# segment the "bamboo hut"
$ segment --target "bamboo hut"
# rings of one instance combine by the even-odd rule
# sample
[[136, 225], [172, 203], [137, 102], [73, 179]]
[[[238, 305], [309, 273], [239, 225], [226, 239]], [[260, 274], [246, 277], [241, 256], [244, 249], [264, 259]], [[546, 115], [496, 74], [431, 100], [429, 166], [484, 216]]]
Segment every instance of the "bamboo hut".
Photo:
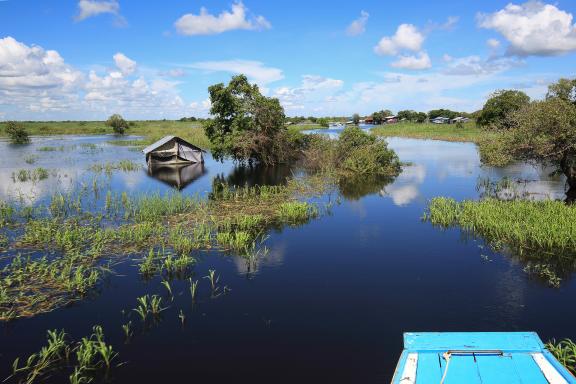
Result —
[[166, 165], [171, 164], [204, 163], [203, 154], [205, 151], [181, 138], [174, 136], [167, 136], [143, 149], [148, 166], [155, 165], [164, 164]]

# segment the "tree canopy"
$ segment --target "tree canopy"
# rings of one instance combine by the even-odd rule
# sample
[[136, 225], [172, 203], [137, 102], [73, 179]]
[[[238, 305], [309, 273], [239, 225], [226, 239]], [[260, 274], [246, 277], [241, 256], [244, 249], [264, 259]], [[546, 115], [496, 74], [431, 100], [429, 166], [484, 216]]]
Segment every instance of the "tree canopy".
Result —
[[212, 154], [216, 159], [221, 160], [228, 155], [238, 161], [257, 161], [269, 165], [286, 161], [289, 155], [287, 146], [289, 142], [285, 125], [285, 116], [284, 111], [278, 99], [266, 97], [261, 94], [257, 85], [250, 84], [245, 75], [235, 75], [227, 86], [222, 83], [210, 86], [208, 90], [210, 95], [212, 120], [208, 121], [204, 124], [205, 132], [212, 144]]
[[129, 124], [128, 123], [121, 115], [117, 114], [113, 114], [113, 115], [109, 117], [105, 124], [113, 128], [113, 130], [116, 134], [123, 135], [128, 128], [129, 128]]
[[515, 90], [500, 90], [491, 94], [477, 118], [477, 124], [483, 127], [490, 127], [498, 129], [508, 129], [509, 125], [507, 117], [510, 113], [517, 111], [529, 103], [531, 98], [523, 92]]
[[22, 124], [14, 121], [8, 121], [5, 128], [6, 132], [9, 137], [12, 144], [29, 144], [30, 140], [28, 133]]
[[576, 105], [576, 79], [571, 79], [561, 78], [558, 82], [553, 84], [549, 85], [548, 91], [546, 97], [548, 99], [555, 98], [559, 98], [565, 101]]

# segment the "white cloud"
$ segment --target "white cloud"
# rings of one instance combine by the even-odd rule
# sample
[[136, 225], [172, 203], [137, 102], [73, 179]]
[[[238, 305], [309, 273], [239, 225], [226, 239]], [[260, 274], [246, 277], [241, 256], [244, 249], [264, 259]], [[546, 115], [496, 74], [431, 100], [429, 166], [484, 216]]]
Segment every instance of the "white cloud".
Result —
[[122, 53], [118, 52], [120, 53], [116, 53], [113, 57], [115, 63], [118, 68], [123, 75], [129, 75], [135, 72], [137, 66], [136, 62], [132, 60], [126, 56]]
[[576, 51], [576, 27], [573, 23], [573, 15], [559, 9], [554, 5], [535, 1], [531, 1], [520, 5], [510, 3], [503, 9], [491, 14], [478, 14], [478, 23], [480, 27], [497, 31], [510, 43], [508, 54], [523, 56], [532, 55], [556, 55]]
[[273, 96], [279, 99], [281, 103], [286, 110], [302, 110], [308, 105], [316, 105], [316, 109], [325, 102], [331, 103], [333, 99], [333, 93], [341, 89], [344, 83], [342, 80], [334, 79], [316, 75], [303, 75], [300, 86], [294, 88], [286, 87], [282, 87], [278, 88], [274, 91]]
[[416, 51], [420, 50], [424, 41], [425, 37], [418, 29], [417, 27], [411, 24], [401, 24], [397, 29], [394, 35], [389, 37], [383, 37], [374, 48], [375, 52], [380, 55], [395, 55], [403, 50]]
[[504, 71], [517, 66], [523, 65], [523, 62], [509, 57], [491, 57], [487, 59], [482, 59], [480, 56], [474, 55], [453, 59], [444, 71], [445, 74], [450, 75], [458, 75], [462, 76], [477, 75], [484, 75], [504, 72]]
[[356, 36], [361, 34], [365, 32], [366, 23], [367, 23], [369, 17], [369, 13], [363, 10], [362, 10], [359, 17], [350, 24], [347, 28], [346, 33], [350, 36]]
[[224, 61], [209, 61], [193, 63], [188, 67], [195, 69], [203, 70], [211, 72], [227, 72], [237, 74], [244, 74], [251, 80], [262, 86], [285, 78], [281, 69], [265, 66], [262, 62], [245, 60], [226, 60]]
[[399, 68], [415, 70], [426, 69], [432, 66], [430, 58], [426, 52], [421, 52], [417, 55], [413, 55], [399, 56], [397, 60], [390, 64], [392, 67]]
[[242, 2], [237, 2], [232, 5], [232, 11], [223, 11], [217, 16], [210, 14], [207, 9], [203, 7], [198, 15], [190, 13], [181, 16], [174, 24], [177, 31], [181, 34], [189, 36], [196, 35], [208, 35], [217, 34], [233, 30], [253, 30], [268, 29], [272, 26], [263, 16], [247, 17], [247, 10]]
[[492, 38], [489, 38], [486, 43], [490, 48], [495, 49], [499, 47], [500, 47], [500, 41], [496, 39]]
[[79, 14], [74, 18], [78, 21], [81, 21], [90, 17], [108, 13], [120, 17], [119, 10], [121, 9], [117, 0], [102, 1], [96, 0], [81, 0], [78, 2]]

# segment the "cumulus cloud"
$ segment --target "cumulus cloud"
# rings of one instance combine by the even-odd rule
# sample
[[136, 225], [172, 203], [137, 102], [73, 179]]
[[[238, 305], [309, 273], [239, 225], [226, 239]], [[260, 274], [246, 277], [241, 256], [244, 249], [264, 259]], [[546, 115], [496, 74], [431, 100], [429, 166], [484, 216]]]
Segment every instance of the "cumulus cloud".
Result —
[[81, 21], [91, 17], [96, 16], [102, 14], [110, 14], [115, 15], [118, 19], [122, 19], [119, 13], [120, 9], [119, 4], [117, 0], [110, 0], [106, 1], [98, 0], [80, 0], [78, 3], [78, 7], [79, 11], [77, 16], [75, 17], [76, 21]]
[[419, 31], [417, 27], [411, 24], [401, 24], [397, 29], [393, 36], [383, 37], [374, 48], [375, 52], [380, 55], [397, 55], [401, 50], [419, 51], [421, 48], [425, 38], [424, 34]]
[[189, 36], [196, 35], [206, 35], [219, 34], [227, 31], [236, 30], [258, 30], [271, 28], [271, 24], [262, 16], [248, 17], [246, 8], [242, 2], [237, 2], [232, 5], [231, 11], [223, 11], [217, 16], [210, 14], [206, 8], [202, 7], [199, 14], [195, 14], [189, 13], [182, 16], [174, 23], [176, 30], [181, 34]]
[[415, 70], [426, 69], [432, 66], [430, 58], [426, 52], [421, 52], [417, 55], [403, 55], [399, 56], [397, 60], [391, 63], [391, 67], [399, 68]]
[[69, 118], [74, 115], [83, 118], [104, 118], [112, 113], [119, 112], [127, 116], [150, 117], [183, 116], [189, 108], [179, 95], [176, 82], [155, 78], [135, 77], [136, 63], [121, 53], [112, 56], [117, 68], [102, 72], [92, 71], [86, 74], [66, 63], [64, 59], [57, 51], [44, 49], [36, 45], [29, 46], [10, 37], [0, 39], [0, 106], [4, 115], [8, 118]]
[[115, 63], [118, 68], [123, 75], [129, 75], [135, 72], [137, 66], [136, 62], [132, 60], [126, 56], [122, 53], [116, 53], [113, 57]]
[[554, 5], [535, 1], [531, 1], [526, 3], [518, 5], [511, 3], [501, 10], [491, 14], [479, 14], [477, 18], [479, 27], [496, 30], [509, 42], [508, 53], [512, 55], [524, 56], [533, 55], [557, 55], [569, 52], [576, 51], [576, 26], [573, 22], [573, 15], [559, 9]]
[[280, 80], [284, 78], [283, 71], [277, 68], [269, 67], [265, 66], [264, 63], [258, 61], [242, 60], [236, 60], [214, 61], [197, 62], [189, 65], [190, 68], [208, 71], [211, 72], [227, 72], [237, 74], [244, 74], [251, 80], [262, 86]]
[[352, 22], [347, 28], [346, 31], [347, 35], [352, 36], [357, 36], [365, 32], [365, 28], [369, 17], [369, 13], [363, 10], [362, 10], [359, 17]]

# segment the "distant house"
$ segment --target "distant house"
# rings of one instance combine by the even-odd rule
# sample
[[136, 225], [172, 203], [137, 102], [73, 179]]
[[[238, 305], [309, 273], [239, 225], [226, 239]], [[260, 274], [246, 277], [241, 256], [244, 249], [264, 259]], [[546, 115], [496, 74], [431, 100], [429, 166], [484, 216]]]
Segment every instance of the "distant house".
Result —
[[450, 118], [446, 117], [442, 117], [440, 116], [430, 120], [431, 123], [436, 124], [449, 124], [450, 122]]
[[383, 118], [383, 122], [387, 124], [391, 124], [399, 122], [397, 116], [393, 115], [391, 115]]
[[370, 117], [366, 117], [364, 120], [365, 125], [366, 124], [370, 124], [373, 125], [374, 123], [374, 119], [371, 115]]
[[459, 116], [451, 120], [451, 123], [464, 123], [470, 120], [470, 119], [466, 117]]

